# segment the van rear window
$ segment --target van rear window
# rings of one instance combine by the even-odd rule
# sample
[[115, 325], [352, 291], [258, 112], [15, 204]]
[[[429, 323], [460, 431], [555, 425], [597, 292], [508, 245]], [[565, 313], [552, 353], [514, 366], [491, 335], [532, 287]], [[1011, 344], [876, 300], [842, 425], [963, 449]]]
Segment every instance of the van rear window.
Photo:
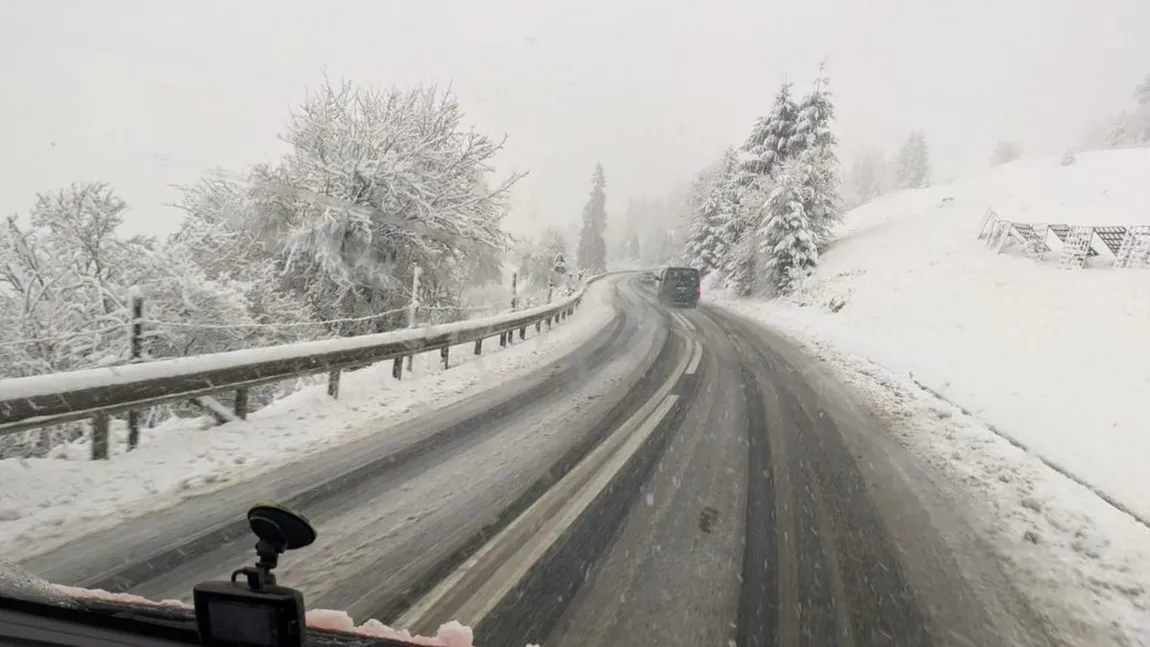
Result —
[[690, 268], [671, 268], [666, 271], [665, 280], [670, 283], [677, 285], [694, 287], [699, 285], [699, 276], [698, 271]]

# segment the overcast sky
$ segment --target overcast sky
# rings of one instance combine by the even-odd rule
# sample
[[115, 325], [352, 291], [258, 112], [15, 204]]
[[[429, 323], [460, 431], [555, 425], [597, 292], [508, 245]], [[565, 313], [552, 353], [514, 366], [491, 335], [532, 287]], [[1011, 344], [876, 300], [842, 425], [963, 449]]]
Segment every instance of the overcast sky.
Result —
[[826, 58], [838, 109], [844, 159], [871, 145], [893, 151], [909, 128], [925, 129], [941, 177], [984, 167], [997, 138], [1010, 136], [1030, 151], [1056, 151], [1080, 138], [1089, 123], [1129, 104], [1133, 85], [1150, 71], [1150, 0], [649, 0], [402, 0], [0, 0], [0, 213], [26, 212], [36, 194], [79, 180], [107, 180], [129, 202], [131, 230], [166, 234], [178, 221], [171, 184], [191, 182], [214, 165], [235, 169], [276, 156], [287, 112], [324, 73], [369, 85], [452, 84], [473, 124], [489, 134], [509, 137], [499, 170], [531, 170], [516, 194], [517, 207], [506, 224], [512, 230], [572, 222], [579, 215], [595, 162], [603, 161], [609, 181], [608, 214], [620, 214], [629, 196], [661, 196], [744, 137], [756, 117], [765, 112], [784, 77], [805, 92], [820, 60]]

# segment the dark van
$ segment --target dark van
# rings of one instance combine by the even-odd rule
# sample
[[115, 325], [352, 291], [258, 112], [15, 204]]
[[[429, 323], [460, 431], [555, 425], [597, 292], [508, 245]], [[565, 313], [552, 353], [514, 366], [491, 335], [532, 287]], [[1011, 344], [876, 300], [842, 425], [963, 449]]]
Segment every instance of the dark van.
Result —
[[657, 292], [659, 302], [666, 305], [691, 307], [696, 308], [701, 295], [700, 278], [699, 271], [693, 268], [685, 267], [667, 267], [662, 269], [657, 278], [658, 283]]

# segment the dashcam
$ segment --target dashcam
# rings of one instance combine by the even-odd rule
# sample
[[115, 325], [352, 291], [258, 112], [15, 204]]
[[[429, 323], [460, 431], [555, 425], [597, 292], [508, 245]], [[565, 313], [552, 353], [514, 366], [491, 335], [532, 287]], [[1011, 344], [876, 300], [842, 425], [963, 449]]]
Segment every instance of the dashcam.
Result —
[[303, 597], [298, 591], [286, 587], [268, 586], [256, 591], [249, 590], [244, 584], [236, 582], [205, 582], [194, 587], [194, 604], [198, 631], [203, 645], [211, 647], [302, 647], [305, 626]]
[[196, 585], [193, 592], [196, 622], [201, 643], [207, 647], [302, 647], [306, 630], [304, 601], [301, 593], [294, 589], [278, 586], [273, 571], [278, 563], [278, 556], [285, 551], [307, 546], [314, 542], [317, 534], [306, 518], [275, 505], [260, 505], [249, 510], [248, 519], [250, 527], [259, 540], [255, 546], [258, 560], [254, 567], [244, 567], [233, 572], [230, 581], [207, 582]]

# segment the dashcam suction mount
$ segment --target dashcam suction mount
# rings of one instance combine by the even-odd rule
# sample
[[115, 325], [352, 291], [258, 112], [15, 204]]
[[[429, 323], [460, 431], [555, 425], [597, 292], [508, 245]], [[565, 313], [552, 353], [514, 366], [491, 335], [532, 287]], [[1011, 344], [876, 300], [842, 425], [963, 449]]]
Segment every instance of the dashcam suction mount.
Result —
[[240, 568], [232, 573], [231, 580], [234, 584], [240, 576], [245, 576], [249, 590], [256, 591], [277, 586], [274, 570], [278, 565], [278, 556], [288, 550], [293, 550], [312, 545], [318, 534], [305, 518], [282, 507], [271, 505], [259, 505], [250, 509], [247, 515], [249, 526], [258, 539], [255, 548], [257, 555], [256, 565]]

